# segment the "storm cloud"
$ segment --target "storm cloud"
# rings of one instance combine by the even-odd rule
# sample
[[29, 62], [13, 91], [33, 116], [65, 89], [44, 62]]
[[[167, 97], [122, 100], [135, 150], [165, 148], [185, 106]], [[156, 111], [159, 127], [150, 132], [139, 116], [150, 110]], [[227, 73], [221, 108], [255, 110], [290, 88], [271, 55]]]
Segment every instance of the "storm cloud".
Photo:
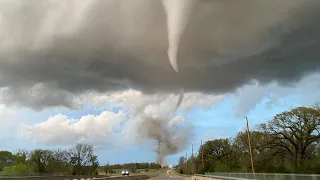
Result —
[[[179, 73], [175, 72], [169, 62], [167, 55], [168, 44], [166, 18], [165, 12], [160, 0], [137, 0], [128, 2], [123, 0], [84, 0], [80, 3], [75, 0], [56, 1], [52, 0], [0, 0], [0, 101], [8, 105], [18, 105], [40, 109], [44, 107], [59, 106], [74, 107], [74, 96], [90, 91], [101, 92], [123, 90], [131, 88], [147, 93], [162, 92], [178, 92], [182, 86], [185, 92], [222, 93], [231, 92], [255, 79], [261, 84], [277, 81], [281, 85], [293, 84], [307, 74], [319, 71], [320, 59], [320, 0], [251, 0], [233, 1], [199, 0], [190, 17], [184, 33], [181, 38], [178, 56]], [[34, 89], [42, 96], [35, 96]]]

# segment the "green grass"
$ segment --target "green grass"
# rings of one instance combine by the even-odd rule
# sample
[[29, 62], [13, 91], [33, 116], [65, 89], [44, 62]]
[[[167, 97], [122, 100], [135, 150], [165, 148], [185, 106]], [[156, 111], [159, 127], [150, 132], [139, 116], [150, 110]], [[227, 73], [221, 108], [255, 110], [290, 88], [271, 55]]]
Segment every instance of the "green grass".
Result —
[[186, 177], [190, 177], [193, 175], [189, 175], [181, 174], [179, 173], [174, 170], [170, 173], [177, 176]]

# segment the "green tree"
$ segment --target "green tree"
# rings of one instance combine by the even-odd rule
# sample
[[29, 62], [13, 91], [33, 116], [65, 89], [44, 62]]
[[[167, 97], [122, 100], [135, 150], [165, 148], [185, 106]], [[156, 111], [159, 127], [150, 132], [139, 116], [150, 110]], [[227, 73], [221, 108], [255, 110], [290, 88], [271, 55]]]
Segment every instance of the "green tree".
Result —
[[0, 171], [2, 171], [5, 166], [11, 165], [14, 161], [14, 157], [12, 153], [8, 151], [0, 151]]
[[38, 172], [44, 173], [45, 171], [46, 173], [46, 168], [49, 164], [49, 163], [53, 158], [53, 153], [49, 150], [35, 149], [37, 150], [32, 151], [30, 155], [30, 161], [36, 165]]
[[18, 164], [23, 163], [23, 164], [27, 163], [30, 157], [30, 152], [25, 150], [17, 150], [19, 151], [15, 154], [14, 154], [13, 158], [14, 160], [14, 164]]
[[261, 124], [260, 127], [264, 132], [272, 137], [272, 141], [269, 141], [273, 148], [281, 149], [283, 152], [291, 162], [296, 171], [297, 171], [300, 166], [303, 165], [306, 160], [310, 159], [308, 153], [313, 144], [314, 144], [320, 140], [320, 113], [319, 109], [313, 108], [303, 107], [300, 107], [278, 114], [270, 121], [266, 123]]
[[27, 164], [23, 163], [18, 163], [20, 164], [16, 164], [9, 166], [4, 167], [2, 172], [0, 173], [3, 175], [10, 175], [17, 176], [30, 175], [32, 174], [32, 170]]
[[[251, 131], [251, 136], [253, 155], [255, 171], [258, 172], [283, 172], [285, 171], [283, 167], [285, 162], [284, 155], [285, 157], [284, 151], [281, 151], [281, 148], [273, 146], [273, 139], [268, 135], [263, 132], [255, 131]], [[233, 144], [233, 148], [238, 150], [234, 150], [233, 154], [238, 157], [241, 171], [246, 172], [251, 172], [251, 164], [250, 159], [248, 139], [247, 132], [239, 132], [236, 137]], [[240, 152], [241, 154], [237, 153]]]
[[222, 163], [227, 165], [229, 162], [232, 149], [231, 143], [229, 139], [215, 139], [217, 140], [208, 141], [203, 145], [202, 150], [199, 151], [198, 155], [198, 159], [200, 159], [203, 152], [204, 164], [204, 171], [208, 172], [209, 171], [215, 171], [215, 167], [216, 161], [218, 161]]
[[182, 157], [179, 158], [179, 160], [178, 164], [181, 165], [185, 164], [186, 160], [186, 158], [182, 156]]
[[49, 162], [47, 168], [46, 168], [48, 172], [56, 173], [67, 174], [71, 174], [72, 172], [72, 168], [69, 162], [70, 162], [68, 154], [69, 153], [65, 150], [61, 150], [57, 149], [59, 150], [53, 150], [52, 153], [52, 157]]

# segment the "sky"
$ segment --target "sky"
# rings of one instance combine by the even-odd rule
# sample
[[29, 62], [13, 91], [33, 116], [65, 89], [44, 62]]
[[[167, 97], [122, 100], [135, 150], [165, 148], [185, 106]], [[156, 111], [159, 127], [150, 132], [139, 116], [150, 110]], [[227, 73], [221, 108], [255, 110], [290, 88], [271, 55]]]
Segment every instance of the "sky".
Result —
[[[170, 14], [168, 8], [163, 6], [162, 1], [137, 0], [129, 3], [122, 0], [73, 0], [64, 1], [44, 0], [40, 1], [0, 0], [0, 148], [4, 150], [32, 149], [39, 148], [50, 149], [67, 148], [79, 143], [93, 144], [101, 164], [150, 161], [154, 162], [158, 159], [167, 164], [176, 164], [180, 156], [184, 156], [186, 152], [190, 155], [194, 144], [194, 152], [198, 151], [201, 140], [205, 141], [220, 138], [233, 137], [245, 127], [244, 116], [248, 117], [251, 129], [255, 128], [257, 124], [271, 120], [274, 115], [298, 106], [311, 106], [320, 101], [320, 36], [319, 1], [315, 0], [302, 1], [298, 0], [244, 0], [240, 2], [196, 0], [189, 5], [177, 0], [170, 12], [181, 12], [180, 21], [177, 14]], [[177, 102], [182, 88], [184, 93], [181, 105], [177, 108]], [[177, 63], [175, 67], [170, 53], [176, 50]], [[169, 33], [178, 34], [180, 30], [179, 40]], [[181, 11], [181, 7], [188, 9], [188, 13]], [[179, 72], [174, 71], [179, 67]]]

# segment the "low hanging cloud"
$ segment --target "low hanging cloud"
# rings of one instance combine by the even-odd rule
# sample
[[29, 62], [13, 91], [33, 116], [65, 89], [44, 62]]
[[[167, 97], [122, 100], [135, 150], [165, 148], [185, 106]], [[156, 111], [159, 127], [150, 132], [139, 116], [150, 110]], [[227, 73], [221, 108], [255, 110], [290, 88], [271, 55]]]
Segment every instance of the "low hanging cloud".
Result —
[[[105, 110], [99, 115], [87, 115], [77, 119], [73, 119], [61, 114], [50, 117], [47, 120], [37, 124], [23, 124], [20, 129], [21, 138], [40, 144], [55, 145], [71, 145], [77, 142], [88, 143], [100, 148], [111, 147], [121, 147], [125, 145], [136, 145], [142, 142], [151, 141], [155, 143], [155, 148], [159, 158], [163, 164], [167, 155], [178, 153], [186, 148], [186, 141], [193, 137], [194, 129], [191, 123], [188, 123], [185, 118], [185, 114], [194, 107], [207, 108], [221, 101], [224, 97], [212, 95], [203, 95], [192, 93], [186, 93], [184, 102], [180, 108], [181, 113], [176, 114], [175, 109], [175, 103], [178, 96], [173, 94], [169, 95], [165, 94], [160, 95], [158, 94], [150, 95], [134, 90], [126, 90], [128, 91], [101, 94], [92, 92], [85, 97], [81, 97], [86, 104], [91, 104], [98, 107], [108, 102], [110, 109]], [[119, 112], [112, 112], [111, 108], [121, 108]], [[191, 97], [197, 97], [195, 100]], [[205, 100], [211, 100], [206, 103]]]
[[79, 101], [78, 97], [90, 91], [103, 93], [135, 89], [145, 93], [178, 93], [179, 88], [184, 87], [186, 92], [215, 94], [232, 92], [255, 79], [261, 85], [275, 81], [281, 86], [296, 82], [307, 73], [319, 72], [320, 42], [320, 0], [267, 0], [218, 1], [206, 0], [199, 0], [190, 17], [184, 33], [181, 38], [178, 55], [179, 73], [174, 72], [168, 60], [167, 53], [168, 44], [165, 12], [160, 0], [140, 0], [129, 2], [122, 0], [84, 0], [80, 3], [75, 0], [41, 0], [35, 5], [32, 1], [16, 0], [0, 0], [0, 84], [0, 101], [7, 105], [29, 107], [39, 110], [46, 107], [63, 106], [77, 109]]
[[[175, 109], [176, 103], [178, 96], [174, 94], [165, 93], [145, 94], [143, 92], [132, 89], [129, 90], [110, 93], [91, 92], [81, 97], [82, 103], [86, 103], [95, 105], [97, 107], [102, 107], [106, 102], [116, 107], [119, 106], [127, 110], [134, 116], [135, 116], [137, 112], [144, 112], [156, 118], [165, 116], [173, 110]], [[183, 101], [179, 109], [184, 112], [189, 110], [196, 106], [206, 109], [219, 102], [223, 100], [224, 96], [222, 95], [207, 94], [199, 93], [185, 93]]]

